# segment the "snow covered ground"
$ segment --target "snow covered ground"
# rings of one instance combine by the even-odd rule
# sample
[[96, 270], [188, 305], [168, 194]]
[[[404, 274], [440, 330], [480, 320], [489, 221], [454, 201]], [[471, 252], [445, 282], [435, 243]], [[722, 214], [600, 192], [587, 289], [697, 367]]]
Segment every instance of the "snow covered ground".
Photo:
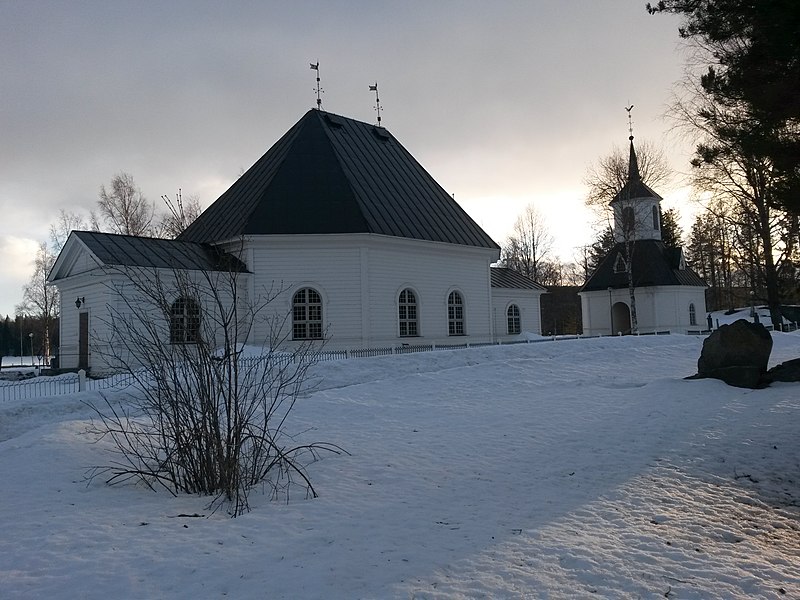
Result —
[[[288, 428], [302, 440], [330, 441], [347, 449], [351, 455], [329, 455], [307, 469], [321, 497], [307, 501], [299, 490], [285, 503], [254, 493], [252, 512], [236, 519], [208, 512], [206, 498], [171, 496], [132, 486], [114, 487], [85, 480], [86, 468], [109, 460], [104, 444], [95, 444], [83, 433], [90, 413], [81, 401], [95, 393], [0, 403], [0, 472], [3, 476], [0, 517], [0, 598], [719, 598], [800, 598], [800, 384], [779, 383], [760, 391], [731, 388], [716, 380], [683, 381], [694, 372], [702, 343], [701, 337], [675, 335], [563, 341], [330, 362], [316, 366], [320, 389], [298, 403]], [[775, 334], [771, 365], [800, 356], [800, 334]]]

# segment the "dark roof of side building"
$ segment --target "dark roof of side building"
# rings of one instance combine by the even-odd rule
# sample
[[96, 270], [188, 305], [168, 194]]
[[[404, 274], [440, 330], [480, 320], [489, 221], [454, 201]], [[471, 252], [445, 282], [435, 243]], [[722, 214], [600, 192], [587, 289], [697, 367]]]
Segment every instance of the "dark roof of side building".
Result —
[[514, 270], [504, 267], [498, 267], [492, 266], [490, 270], [491, 274], [491, 287], [496, 288], [521, 289], [530, 289], [534, 290], [545, 291], [546, 288], [537, 283], [531, 279]]
[[[668, 248], [661, 240], [638, 240], [633, 242], [632, 263], [632, 273], [635, 287], [660, 286], [674, 286], [678, 285], [707, 287], [705, 283], [690, 267], [680, 268], [682, 251], [676, 248]], [[619, 257], [625, 258], [625, 243], [617, 244], [603, 260], [580, 291], [595, 291], [599, 290], [628, 288], [627, 272], [615, 272], [615, 264]]]
[[208, 244], [165, 239], [82, 231], [71, 232], [105, 265], [114, 266], [215, 271], [224, 271], [247, 272], [245, 264], [234, 256]]
[[386, 129], [312, 108], [284, 135], [178, 238], [185, 241], [217, 243], [249, 235], [278, 234], [325, 234], [368, 233], [495, 249], [500, 248]]

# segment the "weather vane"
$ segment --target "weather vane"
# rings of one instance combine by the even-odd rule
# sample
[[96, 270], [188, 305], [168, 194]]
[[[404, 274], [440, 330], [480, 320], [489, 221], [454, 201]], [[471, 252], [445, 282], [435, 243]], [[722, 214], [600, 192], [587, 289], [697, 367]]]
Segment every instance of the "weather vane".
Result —
[[315, 63], [310, 63], [310, 69], [316, 71], [316, 87], [315, 89], [317, 98], [316, 99], [317, 109], [321, 110], [322, 101], [321, 99], [321, 95], [324, 91], [321, 87], [320, 81], [319, 70], [319, 60]]
[[630, 106], [625, 107], [625, 111], [626, 110], [628, 114], [629, 128], [629, 138], [632, 142], [633, 138], [632, 127], [632, 122], [631, 111], [635, 105], [631, 104]]
[[381, 107], [378, 92], [378, 85], [377, 80], [374, 85], [369, 85], [369, 90], [375, 92], [376, 96], [376, 102], [375, 109], [377, 113], [377, 126], [380, 127], [381, 125]]

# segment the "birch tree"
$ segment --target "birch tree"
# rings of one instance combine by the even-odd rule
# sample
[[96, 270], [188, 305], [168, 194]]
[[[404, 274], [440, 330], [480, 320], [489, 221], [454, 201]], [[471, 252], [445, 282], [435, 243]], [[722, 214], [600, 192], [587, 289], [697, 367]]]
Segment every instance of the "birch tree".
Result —
[[550, 262], [554, 239], [548, 228], [545, 220], [541, 213], [530, 203], [517, 218], [512, 233], [508, 238], [501, 252], [501, 262], [504, 266], [513, 269], [537, 282], [544, 280], [549, 273], [545, 272]]
[[57, 288], [47, 283], [47, 277], [55, 261], [56, 256], [48, 247], [43, 241], [39, 246], [34, 261], [34, 271], [29, 282], [23, 286], [23, 301], [15, 308], [18, 315], [28, 315], [38, 318], [41, 323], [40, 337], [41, 341], [41, 354], [46, 357], [51, 356], [51, 337], [59, 311], [60, 300]]
[[136, 185], [132, 175], [124, 172], [120, 172], [112, 178], [110, 187], [101, 186], [97, 205], [100, 217], [105, 223], [105, 230], [113, 233], [136, 236], [149, 236], [153, 234], [153, 222], [155, 214], [155, 205], [148, 201]]

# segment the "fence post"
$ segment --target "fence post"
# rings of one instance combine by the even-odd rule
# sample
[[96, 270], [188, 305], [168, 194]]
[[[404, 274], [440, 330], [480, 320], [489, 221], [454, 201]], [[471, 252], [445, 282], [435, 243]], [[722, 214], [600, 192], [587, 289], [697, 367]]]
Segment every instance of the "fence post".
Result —
[[78, 392], [82, 392], [86, 390], [86, 374], [85, 370], [81, 369], [78, 372]]

